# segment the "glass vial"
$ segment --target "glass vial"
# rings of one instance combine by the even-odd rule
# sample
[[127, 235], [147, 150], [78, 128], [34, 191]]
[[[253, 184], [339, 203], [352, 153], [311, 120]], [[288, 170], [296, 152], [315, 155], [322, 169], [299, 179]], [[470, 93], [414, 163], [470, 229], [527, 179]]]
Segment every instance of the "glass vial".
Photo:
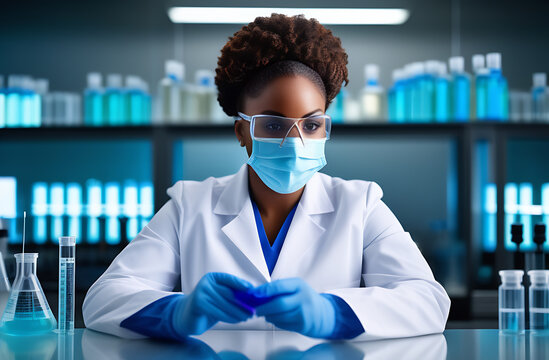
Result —
[[525, 325], [524, 313], [525, 309], [524, 298], [525, 300], [524, 287], [522, 284], [522, 280], [524, 273], [522, 270], [501, 270], [499, 273], [502, 283], [499, 287], [498, 292], [499, 314], [499, 327], [500, 331], [512, 333], [524, 333]]
[[529, 307], [530, 329], [536, 331], [549, 331], [549, 270], [530, 270], [528, 273], [530, 281], [529, 294]]

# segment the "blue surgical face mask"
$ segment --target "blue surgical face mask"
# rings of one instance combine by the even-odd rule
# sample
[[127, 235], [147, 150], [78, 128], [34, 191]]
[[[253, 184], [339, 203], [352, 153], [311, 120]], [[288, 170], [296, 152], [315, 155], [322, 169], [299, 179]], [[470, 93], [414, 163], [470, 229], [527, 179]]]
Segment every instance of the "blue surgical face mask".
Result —
[[326, 139], [302, 139], [299, 137], [287, 137], [281, 146], [281, 139], [261, 138], [253, 138], [252, 153], [247, 162], [254, 170], [265, 184], [275, 192], [285, 194], [292, 193], [303, 187], [314, 174], [326, 165], [324, 150]]

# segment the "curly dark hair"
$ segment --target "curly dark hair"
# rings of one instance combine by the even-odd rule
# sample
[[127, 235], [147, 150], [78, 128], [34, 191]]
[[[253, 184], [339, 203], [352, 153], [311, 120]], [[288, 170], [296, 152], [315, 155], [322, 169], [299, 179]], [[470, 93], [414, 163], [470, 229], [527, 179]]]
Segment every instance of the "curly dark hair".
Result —
[[237, 116], [237, 111], [241, 110], [244, 95], [254, 96], [272, 79], [282, 75], [304, 75], [319, 86], [326, 99], [326, 109], [340, 90], [343, 82], [347, 85], [349, 81], [347, 67], [348, 57], [341, 45], [341, 41], [315, 19], [306, 19], [303, 15], [289, 16], [274, 13], [269, 17], [259, 17], [235, 33], [223, 47], [217, 64], [215, 81], [218, 91], [218, 102], [228, 116]]

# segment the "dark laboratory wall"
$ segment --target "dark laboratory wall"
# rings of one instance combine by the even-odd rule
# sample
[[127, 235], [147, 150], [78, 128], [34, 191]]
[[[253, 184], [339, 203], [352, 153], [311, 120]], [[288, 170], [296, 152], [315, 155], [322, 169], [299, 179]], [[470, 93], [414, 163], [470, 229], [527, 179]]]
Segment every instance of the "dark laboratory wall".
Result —
[[[334, 2], [325, 0], [313, 1], [171, 1], [166, 0], [68, 1], [5, 1], [0, 12], [0, 74], [21, 73], [50, 78], [51, 89], [81, 91], [85, 85], [85, 76], [88, 71], [115, 72], [141, 75], [154, 87], [163, 74], [163, 61], [174, 57], [183, 60], [187, 67], [187, 74], [192, 78], [198, 68], [215, 68], [220, 49], [227, 40], [242, 25], [173, 25], [165, 12], [170, 5], [201, 6], [255, 6], [334, 7]], [[402, 26], [330, 26], [335, 35], [339, 36], [349, 55], [350, 91], [356, 93], [363, 84], [363, 64], [370, 62], [382, 64], [382, 83], [389, 86], [391, 70], [408, 62], [433, 58], [446, 59], [454, 53], [466, 56], [468, 68], [471, 54], [498, 51], [503, 52], [503, 66], [512, 88], [530, 88], [532, 71], [549, 71], [549, 50], [545, 41], [549, 32], [549, 21], [545, 21], [549, 8], [549, 2], [529, 0], [522, 1], [422, 0], [349, 1], [343, 0], [336, 4], [342, 7], [403, 7], [411, 10], [411, 18]]]

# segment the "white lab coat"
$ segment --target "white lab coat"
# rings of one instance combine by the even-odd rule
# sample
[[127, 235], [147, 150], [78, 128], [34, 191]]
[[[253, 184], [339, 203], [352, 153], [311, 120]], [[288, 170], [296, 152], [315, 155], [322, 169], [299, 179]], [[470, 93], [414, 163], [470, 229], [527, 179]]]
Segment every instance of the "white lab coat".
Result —
[[[300, 277], [317, 291], [340, 296], [353, 310], [366, 331], [354, 340], [404, 337], [443, 332], [451, 302], [444, 288], [435, 280], [427, 263], [414, 242], [382, 200], [382, 190], [376, 183], [358, 180], [349, 181], [319, 173], [315, 174], [306, 185], [274, 269], [270, 275], [262, 252], [248, 190], [248, 167], [244, 164], [236, 174], [220, 178], [209, 178], [201, 182], [179, 181], [167, 191], [171, 198], [144, 228], [116, 258], [102, 276], [89, 289], [83, 305], [84, 322], [88, 328], [124, 337], [138, 338], [143, 336], [119, 326], [122, 321], [155, 300], [171, 294], [179, 280], [183, 293], [190, 293], [203, 275], [209, 272], [226, 272], [247, 280], [256, 285], [281, 278]], [[216, 323], [214, 329], [271, 329], [276, 328], [259, 316], [238, 324]]]

